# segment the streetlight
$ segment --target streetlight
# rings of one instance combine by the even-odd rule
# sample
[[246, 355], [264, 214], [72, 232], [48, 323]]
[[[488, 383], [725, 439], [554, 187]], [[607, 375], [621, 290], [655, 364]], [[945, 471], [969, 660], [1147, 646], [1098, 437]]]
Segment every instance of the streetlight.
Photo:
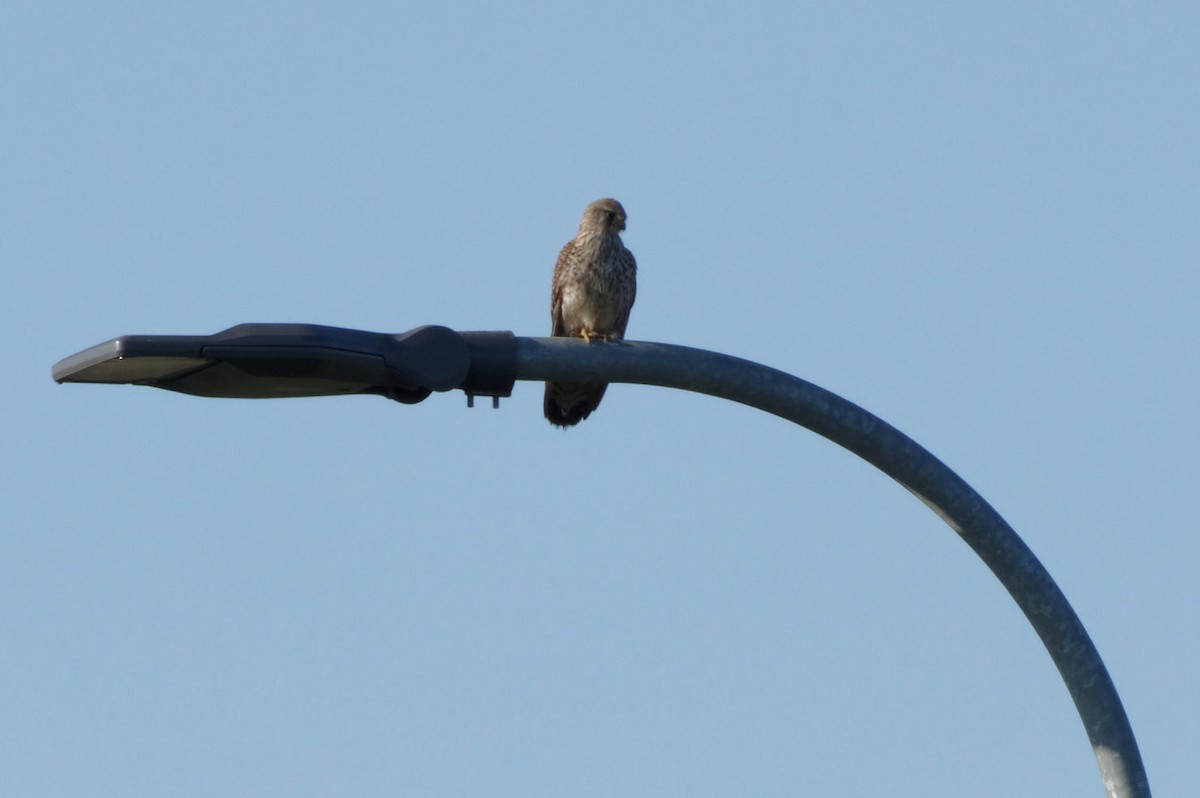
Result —
[[492, 396], [494, 406], [510, 393], [515, 380], [647, 384], [699, 392], [749, 405], [797, 423], [848, 449], [893, 478], [938, 514], [984, 561], [1017, 602], [1054, 660], [1083, 721], [1109, 798], [1150, 798], [1150, 788], [1133, 732], [1109, 674], [1077, 615], [1042, 564], [1003, 518], [961, 478], [921, 446], [879, 418], [839, 396], [796, 377], [756, 363], [705, 350], [647, 342], [586, 343], [578, 339], [514, 337], [510, 332], [459, 332], [432, 325], [393, 335], [312, 325], [244, 324], [211, 336], [124, 336], [88, 349], [55, 364], [52, 374], [58, 382], [134, 383], [211, 397], [261, 398], [374, 393], [408, 403], [420, 402], [434, 391], [464, 390], [471, 405], [475, 396]]
[[462, 388], [470, 399], [477, 395], [493, 396], [494, 403], [512, 394], [515, 339], [511, 332], [457, 332], [441, 326], [421, 326], [403, 334], [387, 334], [308, 324], [241, 324], [211, 336], [121, 336], [57, 362], [51, 372], [57, 382], [111, 383], [147, 385], [199, 396], [233, 398], [274, 398], [375, 393], [410, 404], [424, 400], [433, 392]]

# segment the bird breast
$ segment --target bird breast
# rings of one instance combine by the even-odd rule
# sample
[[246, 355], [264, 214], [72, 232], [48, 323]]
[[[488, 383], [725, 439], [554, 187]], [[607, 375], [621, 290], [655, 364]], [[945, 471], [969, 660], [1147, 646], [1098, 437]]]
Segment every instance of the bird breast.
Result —
[[568, 330], [585, 329], [606, 335], [620, 335], [621, 331], [616, 329], [618, 321], [630, 305], [630, 291], [632, 276], [624, 273], [621, 241], [615, 237], [598, 237], [598, 241], [587, 242], [577, 250], [577, 257], [564, 274], [562, 300], [563, 317]]

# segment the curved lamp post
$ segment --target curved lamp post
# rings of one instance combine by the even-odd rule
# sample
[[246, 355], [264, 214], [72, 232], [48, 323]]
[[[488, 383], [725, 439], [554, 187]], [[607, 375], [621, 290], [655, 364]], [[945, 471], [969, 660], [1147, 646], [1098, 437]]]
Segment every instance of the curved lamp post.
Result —
[[517, 379], [640, 383], [695, 391], [752, 406], [804, 426], [861, 457], [901, 484], [937, 513], [976, 552], [1014, 598], [1050, 653], [1073, 699], [1093, 747], [1107, 795], [1113, 798], [1149, 798], [1150, 790], [1133, 732], [1108, 672], [1077, 615], [1042, 564], [1003, 518], [966, 482], [921, 446], [876, 416], [837, 395], [791, 375], [752, 362], [704, 350], [662, 344], [633, 342], [592, 347], [569, 339], [517, 338]]
[[1077, 708], [1093, 748], [1109, 798], [1150, 798], [1150, 789], [1132, 729], [1107, 670], [1077, 615], [1042, 564], [1003, 518], [965, 481], [914, 441], [874, 415], [835, 394], [786, 373], [734, 357], [688, 347], [642, 342], [589, 344], [577, 339], [515, 337], [508, 332], [458, 333], [443, 327], [424, 327], [396, 335], [305, 325], [251, 325], [238, 326], [212, 336], [125, 336], [94, 347], [57, 363], [52, 374], [60, 382], [138, 383], [205, 396], [272, 397], [375, 393], [408, 403], [421, 401], [433, 391], [464, 390], [470, 403], [475, 396], [508, 397], [515, 380], [637, 383], [695, 391], [752, 406], [802, 425], [858, 455], [904, 486], [947, 522], [995, 574], [1025, 614], [1055, 662]]

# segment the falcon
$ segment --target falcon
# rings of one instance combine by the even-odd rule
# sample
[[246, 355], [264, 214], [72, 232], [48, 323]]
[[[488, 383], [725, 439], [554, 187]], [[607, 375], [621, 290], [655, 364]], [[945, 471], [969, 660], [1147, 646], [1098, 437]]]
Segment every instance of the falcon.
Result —
[[[580, 337], [589, 343], [594, 339], [617, 341], [623, 339], [636, 292], [636, 262], [634, 256], [624, 245], [619, 235], [626, 227], [626, 212], [616, 199], [606, 198], [590, 203], [585, 210], [576, 237], [562, 247], [555, 265], [551, 289], [552, 337]], [[585, 419], [598, 407], [608, 384], [547, 382], [545, 387], [544, 414], [551, 424], [564, 428], [574, 425]]]

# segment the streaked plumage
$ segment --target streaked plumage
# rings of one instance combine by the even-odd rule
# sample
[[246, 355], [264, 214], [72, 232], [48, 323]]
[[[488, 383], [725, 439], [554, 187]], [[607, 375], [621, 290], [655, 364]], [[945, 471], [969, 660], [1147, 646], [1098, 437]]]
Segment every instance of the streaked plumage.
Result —
[[[607, 340], [622, 340], [636, 293], [636, 260], [620, 239], [620, 232], [625, 229], [626, 214], [620, 203], [613, 199], [601, 199], [587, 205], [577, 235], [562, 248], [555, 266], [551, 294], [552, 336]], [[607, 384], [550, 383], [545, 384], [544, 414], [551, 424], [562, 427], [571, 426], [588, 417], [598, 406], [606, 390]]]

